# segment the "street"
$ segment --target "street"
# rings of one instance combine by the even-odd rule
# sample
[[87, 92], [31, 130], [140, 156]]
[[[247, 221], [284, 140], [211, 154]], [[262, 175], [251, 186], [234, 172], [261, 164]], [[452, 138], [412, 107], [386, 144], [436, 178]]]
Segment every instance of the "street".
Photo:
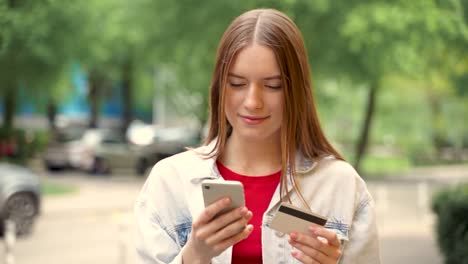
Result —
[[[45, 180], [53, 182], [78, 186], [80, 191], [69, 195], [57, 196], [46, 196], [43, 201], [42, 212], [31, 235], [27, 237], [18, 239], [14, 250], [15, 264], [44, 263], [67, 263], [71, 264], [90, 263], [114, 264], [119, 263], [135, 263], [134, 259], [132, 241], [132, 206], [137, 194], [143, 183], [143, 179], [132, 176], [118, 175], [111, 177], [113, 179], [94, 177], [85, 174], [69, 173], [55, 173], [51, 176], [44, 176]], [[3, 263], [4, 247], [0, 248], [0, 262]]]
[[[69, 263], [136, 264], [133, 248], [133, 220], [132, 209], [133, 203], [145, 179], [123, 173], [108, 177], [95, 177], [74, 172], [62, 172], [51, 175], [43, 172], [43, 180], [63, 184], [78, 186], [79, 192], [61, 196], [46, 196], [43, 201], [42, 213], [38, 219], [33, 232], [30, 236], [18, 239], [14, 249], [15, 264], [46, 263], [50, 264]], [[432, 184], [390, 182], [368, 182], [368, 187], [376, 201], [378, 222], [380, 237], [382, 263], [415, 263], [442, 264], [442, 259], [436, 245], [433, 229], [435, 219], [428, 207], [429, 195], [440, 187]], [[4, 260], [4, 247], [0, 247], [0, 260]]]

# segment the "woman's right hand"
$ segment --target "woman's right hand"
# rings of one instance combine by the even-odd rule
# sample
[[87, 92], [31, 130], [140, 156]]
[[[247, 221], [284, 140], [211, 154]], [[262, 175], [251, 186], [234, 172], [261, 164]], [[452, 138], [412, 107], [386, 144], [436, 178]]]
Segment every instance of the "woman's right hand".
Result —
[[223, 198], [205, 208], [197, 219], [192, 223], [192, 232], [188, 241], [182, 252], [183, 263], [210, 263], [212, 258], [216, 257], [226, 249], [249, 236], [253, 229], [253, 225], [247, 225], [248, 221], [252, 218], [252, 213], [245, 207], [237, 208], [221, 215], [217, 216], [218, 213], [229, 206], [231, 202], [229, 198]]

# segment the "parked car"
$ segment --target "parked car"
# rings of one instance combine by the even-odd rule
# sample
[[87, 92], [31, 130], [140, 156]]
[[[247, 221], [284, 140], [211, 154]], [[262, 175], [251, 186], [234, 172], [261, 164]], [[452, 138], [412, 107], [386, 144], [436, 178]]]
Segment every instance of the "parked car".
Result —
[[110, 129], [88, 129], [83, 135], [82, 139], [75, 143], [75, 150], [72, 159], [75, 166], [85, 171], [96, 174], [106, 174], [111, 173], [113, 169], [126, 168], [135, 169], [138, 158], [138, 147], [126, 141], [125, 137], [118, 132]]
[[90, 129], [86, 130], [81, 139], [70, 143], [70, 163], [74, 167], [95, 174], [109, 174], [115, 169], [128, 168], [133, 169], [139, 174], [144, 174], [148, 168], [152, 166], [161, 159], [178, 153], [184, 151], [186, 147], [193, 147], [199, 144], [199, 130], [195, 127], [186, 126], [168, 127], [162, 127], [150, 125], [145, 125], [139, 123], [130, 127], [125, 136], [121, 135], [118, 130], [104, 129]]
[[76, 148], [76, 141], [81, 138], [85, 130], [83, 127], [66, 127], [68, 128], [61, 129], [54, 134], [49, 142], [43, 155], [43, 159], [44, 165], [49, 171], [69, 168], [73, 168], [75, 165], [73, 164], [72, 157], [73, 153]]
[[16, 233], [19, 235], [24, 235], [31, 232], [35, 218], [40, 214], [41, 196], [39, 177], [35, 173], [28, 169], [20, 166], [7, 163], [0, 163], [0, 232], [4, 232], [4, 220], [9, 219], [15, 223], [16, 229]]
[[147, 169], [151, 167], [158, 161], [164, 158], [168, 157], [186, 150], [187, 147], [196, 147], [200, 142], [200, 132], [198, 127], [180, 126], [175, 127], [153, 127], [153, 138], [150, 144], [140, 146], [138, 161], [136, 168], [137, 174], [143, 175]]

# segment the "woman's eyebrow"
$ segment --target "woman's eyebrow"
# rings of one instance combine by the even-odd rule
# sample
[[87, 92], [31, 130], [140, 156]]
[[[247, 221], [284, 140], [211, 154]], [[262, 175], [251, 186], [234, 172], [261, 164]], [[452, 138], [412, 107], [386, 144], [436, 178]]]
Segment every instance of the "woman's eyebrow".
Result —
[[281, 75], [276, 75], [269, 77], [263, 79], [266, 80], [270, 80], [281, 79]]
[[[262, 79], [265, 80], [272, 80], [281, 79], [281, 75], [275, 75], [268, 77]], [[247, 79], [248, 78], [232, 73], [228, 73], [228, 77], [231, 77], [243, 79]]]
[[228, 77], [233, 77], [243, 79], [247, 79], [245, 77], [232, 73], [228, 73]]

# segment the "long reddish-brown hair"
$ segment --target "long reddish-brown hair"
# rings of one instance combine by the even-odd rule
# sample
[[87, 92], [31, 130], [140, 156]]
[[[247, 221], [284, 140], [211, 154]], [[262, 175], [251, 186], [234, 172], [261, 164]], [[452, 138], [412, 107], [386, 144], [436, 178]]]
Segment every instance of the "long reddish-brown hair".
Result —
[[289, 196], [286, 189], [288, 175], [287, 171], [289, 165], [291, 181], [295, 189], [304, 201], [296, 180], [296, 170], [295, 165], [296, 151], [300, 151], [305, 158], [316, 160], [328, 155], [332, 155], [339, 159], [343, 159], [341, 155], [333, 148], [326, 138], [321, 128], [314, 101], [309, 67], [306, 50], [301, 32], [292, 20], [284, 14], [276, 10], [270, 9], [257, 9], [246, 12], [235, 19], [226, 30], [219, 44], [212, 81], [210, 88], [210, 114], [208, 135], [205, 141], [205, 145], [216, 139], [215, 147], [207, 156], [216, 157], [223, 153], [226, 141], [232, 128], [227, 120], [224, 109], [225, 103], [225, 92], [228, 73], [237, 53], [244, 48], [255, 43], [266, 46], [272, 49], [276, 57], [281, 73], [285, 104], [281, 129], [282, 172], [280, 188], [281, 197]]

